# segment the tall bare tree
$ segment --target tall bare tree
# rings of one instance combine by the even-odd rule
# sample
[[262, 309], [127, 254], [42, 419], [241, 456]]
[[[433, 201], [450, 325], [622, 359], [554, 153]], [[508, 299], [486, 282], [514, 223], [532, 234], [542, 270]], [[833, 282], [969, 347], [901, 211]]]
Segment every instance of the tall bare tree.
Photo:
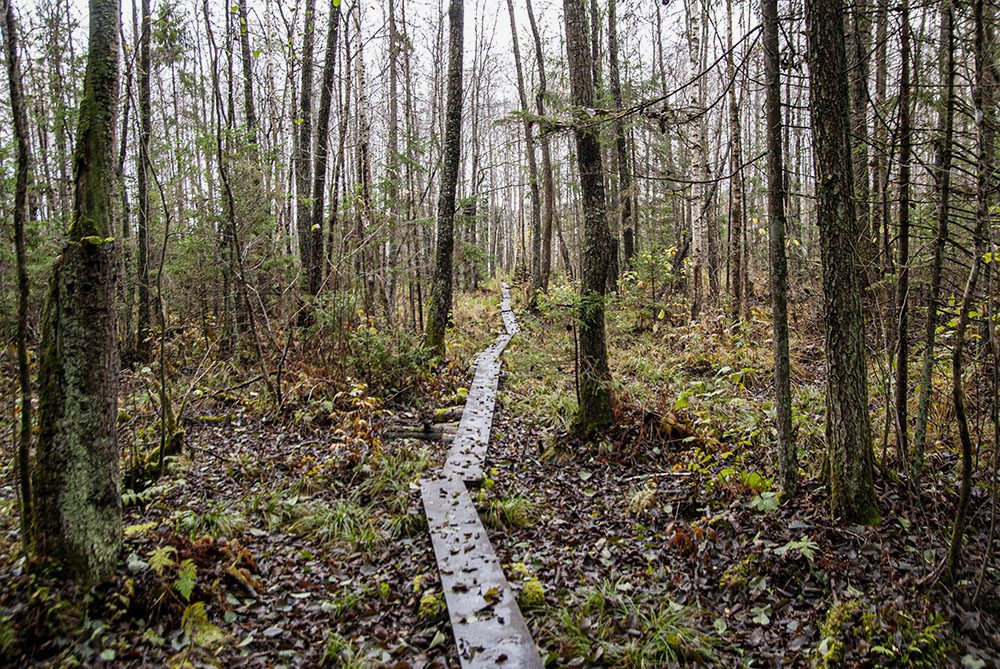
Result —
[[333, 89], [340, 15], [340, 0], [331, 0], [324, 65], [321, 83], [320, 104], [317, 118], [315, 166], [313, 171], [311, 224], [309, 232], [310, 240], [308, 245], [309, 255], [303, 262], [307, 275], [308, 292], [313, 295], [318, 295], [323, 279], [324, 242], [323, 231], [323, 215], [329, 141], [329, 128], [333, 94]]
[[150, 204], [149, 191], [149, 174], [150, 160], [149, 149], [152, 130], [150, 89], [151, 69], [150, 43], [151, 39], [151, 13], [150, 0], [141, 0], [141, 35], [139, 45], [138, 87], [139, 91], [139, 152], [136, 169], [138, 217], [137, 234], [137, 261], [138, 305], [136, 343], [136, 351], [143, 359], [149, 355], [151, 343], [150, 332], [151, 307], [150, 299], [149, 250]]
[[898, 257], [899, 270], [895, 300], [897, 321], [896, 344], [896, 369], [894, 407], [897, 442], [904, 463], [908, 458], [908, 427], [907, 410], [909, 395], [909, 285], [910, 267], [909, 248], [910, 226], [910, 189], [912, 130], [910, 115], [910, 33], [908, 0], [901, 0], [901, 64], [899, 104], [900, 164], [899, 170]]
[[996, 70], [993, 24], [994, 17], [993, 4], [983, 0], [973, 0], [975, 66], [973, 92], [977, 141], [976, 200], [974, 242], [972, 264], [964, 290], [953, 342], [952, 361], [952, 395], [961, 448], [961, 480], [951, 540], [941, 579], [948, 586], [957, 582], [962, 560], [964, 535], [968, 520], [972, 483], [972, 442], [965, 406], [962, 370], [966, 331], [982, 265], [985, 246], [985, 235], [990, 222], [991, 189], [995, 162], [995, 124], [997, 120], [995, 88], [997, 84], [994, 74]]
[[[541, 139], [542, 169], [545, 199], [545, 206], [541, 245], [541, 285], [543, 292], [547, 292], [551, 269], [552, 239], [555, 211], [555, 192], [551, 154], [550, 139], [546, 136]], [[545, 113], [545, 98], [547, 91], [547, 83], [545, 61], [540, 34], [536, 23], [531, 0], [525, 0], [527, 12], [534, 42], [539, 81], [535, 97], [535, 106], [537, 115], [542, 118]]]
[[778, 455], [780, 484], [783, 491], [791, 496], [797, 490], [797, 463], [791, 413], [790, 371], [787, 302], [787, 265], [785, 247], [785, 194], [783, 167], [780, 74], [780, 56], [778, 48], [778, 17], [777, 0], [764, 0], [762, 4], [764, 34], [766, 105], [766, 130], [768, 177], [769, 254], [770, 282], [774, 336], [776, 426], [778, 438]]
[[532, 237], [531, 252], [531, 294], [529, 298], [529, 307], [534, 308], [536, 304], [536, 294], [542, 288], [541, 269], [541, 239], [542, 235], [541, 212], [541, 201], [538, 180], [538, 173], [533, 130], [534, 122], [531, 116], [527, 114], [529, 110], [518, 41], [515, 14], [512, 0], [507, 0], [507, 4], [511, 28], [513, 52], [516, 69], [518, 91], [521, 108], [526, 114], [524, 124], [525, 148], [529, 171], [529, 185], [531, 201], [531, 233]]
[[937, 149], [934, 174], [938, 198], [936, 216], [937, 227], [934, 242], [934, 252], [927, 306], [924, 335], [924, 346], [918, 404], [918, 412], [910, 461], [910, 484], [915, 490], [919, 488], [923, 467], [930, 403], [938, 310], [938, 303], [940, 296], [944, 250], [948, 234], [948, 224], [951, 195], [951, 180], [954, 128], [955, 92], [955, 47], [954, 42], [955, 0], [941, 0], [940, 13], [940, 31], [939, 64], [942, 88], [939, 106], [937, 136]]
[[17, 150], [15, 193], [13, 216], [18, 294], [16, 340], [21, 409], [18, 439], [17, 465], [21, 502], [21, 527], [22, 541], [26, 550], [30, 550], [33, 530], [33, 518], [30, 464], [30, 452], [32, 440], [32, 393], [27, 344], [29, 284], [25, 243], [25, 224], [28, 218], [28, 183], [31, 166], [30, 143], [28, 133], [28, 122], [23, 93], [18, 27], [12, 0], [3, 0], [0, 5], [3, 15], [1, 24], [4, 42], [4, 54], [7, 68], [8, 84]]
[[840, 0], [805, 0], [808, 51], [811, 121], [816, 157], [817, 220], [820, 234], [828, 374], [826, 387], [827, 409], [826, 426], [832, 513], [846, 521], [873, 524], [879, 523], [879, 513], [874, 491], [872, 446], [867, 384], [867, 366], [862, 305], [862, 282], [858, 272], [859, 260], [857, 249], [858, 228], [854, 205], [848, 92], [847, 88], [843, 6]]
[[425, 345], [441, 357], [445, 354], [445, 333], [452, 306], [452, 260], [454, 244], [454, 227], [456, 192], [461, 151], [463, 32], [463, 20], [464, 8], [462, 0], [450, 0], [449, 11], [449, 40], [444, 151], [441, 174], [437, 214], [437, 243], [435, 255], [435, 266], [425, 338]]
[[[614, 123], [615, 143], [617, 157], [619, 185], [620, 229], [622, 233], [625, 268], [631, 266], [636, 244], [632, 222], [632, 184], [631, 165], [626, 141], [624, 121], [619, 116]], [[620, 109], [624, 106], [620, 79], [619, 52], [617, 25], [616, 0], [608, 0], [608, 46], [611, 94], [614, 105]]]
[[313, 239], [311, 227], [311, 208], [309, 203], [310, 185], [310, 158], [312, 146], [312, 122], [313, 57], [315, 33], [315, 0], [306, 0], [303, 13], [303, 35], [302, 50], [300, 54], [301, 81], [299, 93], [299, 114], [295, 121], [297, 129], [293, 160], [295, 176], [296, 198], [296, 228], [299, 239], [299, 253], [308, 286], [308, 268], [312, 255], [310, 245]]
[[609, 426], [613, 419], [610, 391], [610, 377], [605, 336], [604, 305], [610, 254], [605, 198], [604, 175], [600, 144], [596, 128], [586, 122], [585, 110], [594, 105], [594, 86], [588, 41], [587, 14], [582, 0], [564, 0], [566, 43], [570, 78], [571, 102], [580, 113], [574, 133], [584, 212], [584, 243], [582, 251], [582, 266], [580, 304], [579, 384], [580, 404], [573, 426], [576, 433], [587, 439]]

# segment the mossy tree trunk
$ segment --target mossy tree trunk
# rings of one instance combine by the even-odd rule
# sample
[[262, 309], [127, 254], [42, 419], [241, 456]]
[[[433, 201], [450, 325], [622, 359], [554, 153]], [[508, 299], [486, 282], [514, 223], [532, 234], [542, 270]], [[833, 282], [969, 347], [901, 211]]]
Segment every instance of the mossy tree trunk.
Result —
[[115, 261], [111, 230], [111, 192], [114, 177], [113, 146], [118, 94], [119, 0], [90, 0], [90, 32], [84, 95], [80, 105], [74, 164], [75, 198], [68, 243], [54, 265], [43, 319], [39, 372], [39, 435], [34, 482], [36, 518], [36, 547], [40, 555], [62, 565], [67, 576], [89, 583], [104, 580], [113, 573], [121, 544], [122, 531], [119, 456], [116, 432], [118, 377], [114, 300]]
[[874, 492], [870, 418], [868, 400], [860, 260], [856, 243], [859, 233], [854, 204], [843, 12], [841, 0], [807, 0], [806, 7], [811, 120], [816, 156], [817, 219], [820, 237], [824, 300], [825, 346], [828, 370], [826, 392], [827, 411], [826, 432], [830, 471], [832, 513], [847, 523], [878, 524], [879, 513]]
[[463, 31], [464, 8], [462, 0], [451, 0], [449, 8], [449, 59], [447, 81], [445, 131], [445, 140], [437, 215], [437, 241], [434, 275], [424, 344], [437, 355], [445, 356], [445, 333], [452, 305], [452, 260], [454, 244], [454, 222], [456, 193], [461, 147]]
[[594, 105], [594, 88], [588, 43], [587, 16], [582, 0], [564, 0], [567, 51], [570, 77], [571, 100], [578, 113], [578, 124], [574, 132], [580, 177], [584, 218], [580, 307], [580, 343], [579, 348], [580, 404], [573, 426], [574, 432], [586, 439], [611, 425], [613, 418], [610, 396], [610, 378], [605, 337], [604, 307], [605, 293], [610, 262], [609, 234], [606, 212], [603, 166], [597, 128], [586, 124], [586, 110]]

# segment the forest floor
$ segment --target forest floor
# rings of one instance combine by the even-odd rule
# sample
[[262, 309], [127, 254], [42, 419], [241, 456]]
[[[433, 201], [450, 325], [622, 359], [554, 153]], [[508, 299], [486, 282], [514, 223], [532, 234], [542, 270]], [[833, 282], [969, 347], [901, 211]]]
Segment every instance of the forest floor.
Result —
[[[963, 579], [954, 593], [932, 588], [923, 581], [943, 557], [951, 526], [957, 469], [946, 406], [934, 413], [936, 441], [919, 501], [895, 477], [877, 476], [882, 523], [875, 528], [843, 527], [829, 518], [821, 475], [824, 371], [820, 321], [793, 322], [795, 418], [802, 470], [800, 495], [783, 502], [773, 490], [769, 321], [762, 307], [735, 331], [713, 316], [691, 325], [681, 303], [642, 308], [627, 292], [609, 311], [609, 345], [618, 403], [616, 428], [598, 444], [575, 443], [566, 433], [575, 403], [570, 292], [556, 288], [534, 317], [518, 309], [523, 332], [506, 350], [485, 485], [474, 495], [496, 551], [515, 590], [536, 580], [545, 598], [521, 596], [524, 615], [548, 666], [654, 667], [682, 663], [729, 666], [1000, 666], [1000, 568], [995, 557], [986, 564], [981, 592], [973, 605], [990, 526], [989, 459], [984, 449], [975, 481]], [[417, 485], [421, 472], [441, 466], [447, 443], [379, 438], [387, 425], [431, 419], [436, 409], [460, 402], [472, 357], [500, 330], [499, 290], [460, 296], [449, 355], [457, 362], [439, 370], [421, 369], [407, 384], [421, 392], [378, 398], [361, 382], [324, 385], [322, 372], [301, 365], [280, 417], [250, 387], [220, 392], [237, 384], [203, 377], [185, 415], [187, 448], [154, 486], [124, 494], [126, 535], [122, 564], [113, 582], [84, 594], [29, 569], [20, 553], [11, 459], [5, 457], [0, 482], [0, 663], [52, 665], [458, 667]], [[123, 422], [134, 427], [153, 400], [139, 369], [125, 386], [137, 391], [123, 405]], [[142, 442], [156, 431], [122, 430]]]

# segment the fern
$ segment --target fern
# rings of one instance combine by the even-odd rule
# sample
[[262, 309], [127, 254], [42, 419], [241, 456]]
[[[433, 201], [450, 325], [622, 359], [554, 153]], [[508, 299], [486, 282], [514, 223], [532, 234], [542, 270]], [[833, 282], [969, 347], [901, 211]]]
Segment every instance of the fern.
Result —
[[189, 602], [196, 583], [197, 571], [191, 559], [186, 559], [181, 562], [179, 569], [178, 576], [173, 583], [173, 587], [185, 600]]
[[148, 564], [158, 576], [162, 576], [163, 572], [165, 568], [176, 564], [176, 560], [171, 556], [176, 553], [176, 549], [172, 546], [161, 546], [152, 550], [149, 554]]
[[791, 541], [780, 547], [773, 549], [775, 555], [781, 556], [790, 550], [798, 550], [811, 564], [815, 557], [815, 552], [820, 549], [819, 545], [807, 537], [803, 537], [802, 539]]

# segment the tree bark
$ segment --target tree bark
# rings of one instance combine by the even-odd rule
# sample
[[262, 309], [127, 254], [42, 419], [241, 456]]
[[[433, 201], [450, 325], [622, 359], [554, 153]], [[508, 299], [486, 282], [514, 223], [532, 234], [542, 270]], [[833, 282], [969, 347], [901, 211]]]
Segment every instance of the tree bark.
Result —
[[[541, 202], [538, 181], [538, 172], [535, 151], [535, 142], [533, 134], [533, 120], [526, 115], [524, 123], [525, 148], [529, 171], [529, 185], [531, 201], [531, 232], [532, 236], [531, 253], [531, 292], [529, 298], [529, 308], [534, 309], [537, 302], [537, 293], [542, 287], [541, 270], [541, 239], [542, 235], [541, 212]], [[514, 9], [512, 0], [507, 0], [507, 4], [511, 28], [513, 52], [516, 69], [518, 91], [521, 108], [527, 114], [529, 110], [518, 41]]]
[[75, 196], [68, 242], [54, 265], [43, 321], [39, 371], [39, 433], [34, 487], [36, 508], [36, 548], [40, 555], [62, 565], [67, 575], [89, 585], [113, 575], [121, 544], [122, 530], [121, 483], [117, 437], [118, 366], [114, 301], [114, 244], [111, 238], [111, 191], [113, 187], [113, 141], [117, 116], [119, 28], [119, 0], [90, 0], [89, 48], [83, 97], [81, 101], [74, 164]]
[[[543, 185], [545, 197], [545, 205], [541, 244], [541, 290], [547, 293], [551, 271], [553, 226], [555, 213], [555, 193], [550, 142], [549, 137], [544, 137], [541, 142]], [[525, 0], [529, 22], [533, 36], [539, 79], [539, 83], [535, 98], [536, 113], [541, 118], [545, 113], [544, 99], [547, 91], [547, 83], [544, 56], [540, 36], [535, 19], [531, 0]]]
[[[624, 123], [619, 117], [615, 122], [614, 127], [619, 179], [620, 227], [622, 232], [624, 263], [626, 268], [632, 268], [632, 259], [635, 254], [635, 238], [632, 223], [632, 183], [629, 156], [626, 143]], [[624, 105], [621, 87], [618, 54], [617, 20], [616, 15], [616, 0], [608, 0], [608, 45], [611, 93], [614, 106], [622, 110]]]
[[874, 489], [862, 303], [862, 281], [858, 273], [857, 228], [853, 196], [853, 184], [843, 11], [841, 0], [807, 0], [805, 5], [810, 81], [810, 110], [816, 157], [817, 220], [820, 234], [824, 299], [825, 345], [828, 370], [826, 387], [827, 409], [826, 430], [830, 475], [832, 514], [846, 522], [878, 524], [879, 514]]
[[150, 47], [151, 33], [150, 0], [141, 0], [141, 31], [139, 58], [139, 155], [136, 167], [137, 177], [137, 196], [138, 214], [137, 237], [137, 262], [138, 304], [136, 342], [136, 351], [141, 360], [148, 358], [150, 351], [150, 317], [149, 234], [149, 223], [150, 213], [148, 177], [149, 173], [149, 147], [151, 135], [151, 112], [150, 89], [151, 66]]
[[315, 23], [315, 0], [306, 0], [303, 15], [303, 43], [300, 58], [301, 76], [299, 117], [294, 121], [298, 126], [297, 140], [295, 148], [294, 163], [296, 194], [296, 216], [300, 261], [308, 289], [309, 266], [312, 258], [311, 247], [312, 235], [311, 208], [309, 203], [310, 185], [310, 157], [312, 146], [312, 79]]
[[[732, 0], [727, 0], [727, 77], [729, 84], [730, 167], [730, 181], [731, 203], [730, 225], [732, 261], [731, 288], [733, 293], [732, 314], [734, 321], [742, 320], [743, 313], [743, 230], [745, 223], [743, 219], [743, 205], [742, 140], [735, 82], [736, 76], [732, 42]], [[777, 98], [778, 117], [768, 121], [768, 139], [774, 131], [771, 123], [776, 120], [780, 134], [780, 65], [777, 49], [777, 36], [775, 32], [774, 38], [774, 54], [767, 50], [765, 67], [775, 67], [774, 84], [778, 86]], [[784, 235], [785, 224], [784, 215], [784, 200], [786, 196], [781, 153], [778, 157], [777, 176], [782, 183], [780, 212], [781, 234]], [[765, 26], [771, 17], [771, 0], [766, 0], [763, 6]], [[772, 83], [769, 78], [765, 83], [768, 95], [772, 94], [771, 87]], [[773, 222], [778, 212], [768, 212]], [[787, 270], [785, 270], [786, 284], [784, 294], [787, 295]], [[779, 133], [777, 146], [780, 150], [781, 144]], [[784, 247], [782, 246], [782, 262], [784, 265]], [[775, 5], [773, 19], [777, 21]], [[787, 307], [783, 307], [786, 317], [787, 327]], [[772, 149], [769, 144], [769, 157]], [[775, 63], [769, 60], [773, 56]]]
[[894, 403], [897, 443], [903, 462], [908, 460], [908, 433], [907, 404], [909, 396], [908, 379], [909, 327], [909, 241], [911, 134], [910, 105], [910, 36], [908, 0], [901, 0], [901, 74], [899, 99], [900, 113], [899, 129], [900, 137], [898, 262], [899, 270], [895, 301], [897, 320], [896, 345], [896, 370]]
[[463, 36], [463, 0], [450, 0], [449, 11], [449, 51], [445, 119], [445, 140], [437, 212], [437, 244], [435, 256], [435, 268], [425, 336], [425, 346], [443, 358], [446, 352], [445, 334], [452, 306], [452, 262], [454, 243], [454, 226], [456, 191], [461, 150]]
[[323, 214], [329, 142], [329, 127], [332, 103], [337, 43], [337, 37], [339, 32], [340, 2], [331, 1], [324, 66], [321, 85], [320, 104], [317, 120], [315, 165], [313, 173], [311, 226], [309, 231], [310, 239], [308, 246], [309, 256], [306, 265], [308, 292], [312, 295], [318, 295], [323, 279], [324, 248], [323, 225]]
[[8, 84], [17, 150], [15, 193], [13, 217], [18, 295], [16, 337], [18, 376], [20, 391], [20, 428], [18, 436], [17, 469], [21, 502], [21, 538], [26, 552], [32, 548], [33, 514], [30, 463], [29, 459], [32, 441], [32, 394], [27, 345], [29, 282], [25, 244], [25, 224], [28, 219], [27, 194], [31, 163], [28, 122], [23, 93], [18, 30], [12, 0], [3, 0], [2, 7], [3, 14], [2, 23], [5, 61], [7, 66]]
[[986, 9], [984, 0], [975, 0], [973, 4], [975, 31], [975, 73], [973, 97], [977, 135], [977, 163], [976, 216], [972, 265], [964, 290], [953, 344], [952, 363], [952, 397], [961, 446], [962, 459], [960, 488], [950, 546], [941, 577], [943, 582], [950, 586], [957, 582], [961, 566], [964, 534], [968, 519], [972, 482], [972, 444], [965, 408], [962, 369], [965, 337], [985, 247], [985, 234], [990, 222], [991, 176], [994, 165], [995, 148], [994, 143], [996, 118], [993, 71], [994, 67], [992, 45], [994, 41], [992, 28], [993, 14], [992, 7]]
[[783, 167], [780, 76], [780, 58], [778, 42], [778, 15], [777, 0], [764, 0], [762, 6], [764, 34], [766, 105], [766, 139], [767, 145], [770, 284], [774, 338], [776, 424], [778, 440], [779, 479], [782, 491], [793, 496], [797, 488], [797, 459], [792, 428], [789, 349], [787, 314], [787, 266], [785, 246], [785, 194]]
[[583, 438], [589, 439], [612, 424], [613, 418], [610, 393], [610, 375], [605, 338], [604, 305], [610, 256], [603, 167], [597, 129], [587, 125], [585, 110], [594, 105], [594, 90], [588, 42], [587, 18], [583, 0], [563, 0], [572, 105], [578, 110], [578, 124], [574, 131], [584, 213], [584, 245], [582, 251], [582, 268], [579, 322], [580, 332], [579, 361], [579, 383], [580, 404], [573, 425], [573, 431]]
[[922, 477], [932, 383], [938, 304], [940, 293], [944, 250], [948, 235], [948, 221], [951, 193], [951, 172], [953, 149], [955, 94], [955, 65], [954, 36], [955, 0], [941, 0], [940, 49], [939, 60], [942, 89], [938, 120], [937, 152], [935, 170], [935, 183], [939, 198], [937, 206], [937, 227], [924, 334], [924, 346], [917, 416], [910, 465], [910, 481], [912, 489], [919, 490]]

